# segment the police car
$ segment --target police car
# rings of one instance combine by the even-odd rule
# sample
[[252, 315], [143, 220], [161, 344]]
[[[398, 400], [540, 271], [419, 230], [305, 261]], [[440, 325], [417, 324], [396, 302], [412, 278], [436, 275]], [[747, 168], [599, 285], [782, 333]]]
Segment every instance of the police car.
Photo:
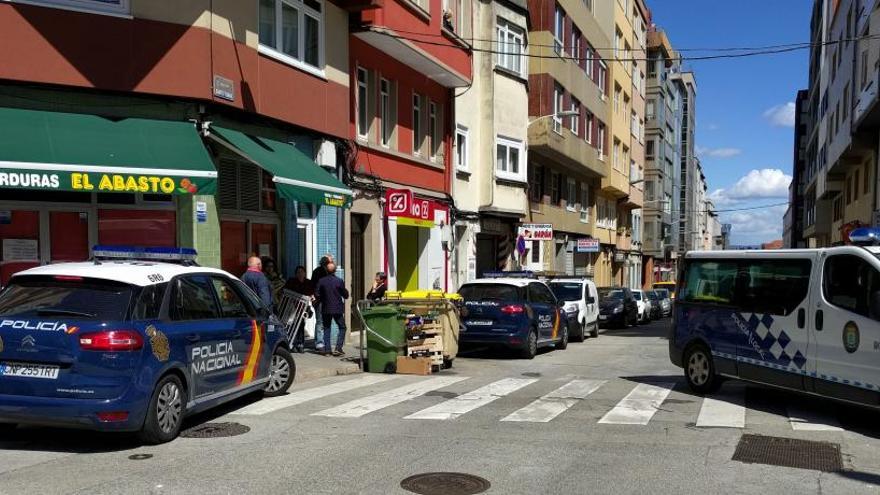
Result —
[[[682, 368], [690, 389], [698, 393], [708, 393], [717, 388], [722, 377], [737, 378], [849, 402], [879, 407], [880, 400], [880, 247], [851, 245], [822, 249], [801, 249], [766, 251], [728, 251], [690, 252], [684, 258], [673, 315], [669, 345], [671, 361]], [[871, 243], [880, 238], [880, 232], [862, 229], [852, 232], [851, 239]]]
[[559, 350], [567, 347], [569, 335], [560, 310], [563, 302], [559, 302], [547, 284], [534, 278], [530, 272], [498, 272], [485, 274], [488, 278], [479, 279], [462, 285], [459, 292], [463, 300], [463, 327], [459, 341], [461, 345], [485, 345], [511, 348], [518, 350], [524, 359], [533, 359], [537, 353], [538, 348], [553, 345]]
[[20, 424], [81, 427], [109, 431], [135, 431], [147, 443], [168, 442], [178, 435], [183, 418], [243, 395], [262, 390], [267, 397], [285, 393], [294, 380], [295, 368], [284, 333], [256, 295], [235, 277], [222, 270], [200, 267], [186, 261], [196, 254], [191, 250], [165, 249], [134, 250], [95, 247], [95, 262], [55, 264], [16, 273], [0, 294], [0, 425], [8, 429]]

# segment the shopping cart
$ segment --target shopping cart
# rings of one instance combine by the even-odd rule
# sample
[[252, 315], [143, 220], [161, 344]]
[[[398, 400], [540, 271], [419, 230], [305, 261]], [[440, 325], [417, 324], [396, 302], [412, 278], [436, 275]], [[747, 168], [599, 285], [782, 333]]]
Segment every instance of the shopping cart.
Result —
[[283, 289], [280, 296], [280, 300], [277, 306], [277, 314], [285, 330], [289, 345], [293, 349], [296, 345], [296, 340], [299, 332], [304, 331], [304, 322], [311, 316], [313, 311], [312, 304], [312, 298], [287, 289]]

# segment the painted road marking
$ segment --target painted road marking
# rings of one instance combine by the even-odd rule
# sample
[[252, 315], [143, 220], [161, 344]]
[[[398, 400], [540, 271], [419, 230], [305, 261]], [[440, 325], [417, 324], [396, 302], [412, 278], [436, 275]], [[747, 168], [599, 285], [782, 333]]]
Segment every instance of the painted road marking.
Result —
[[647, 425], [676, 383], [672, 383], [640, 384], [636, 387], [610, 411], [598, 421], [603, 424], [616, 424]]
[[601, 380], [574, 380], [566, 384], [505, 417], [500, 421], [521, 422], [549, 422], [600, 388], [607, 381]]
[[403, 419], [444, 420], [456, 419], [462, 415], [493, 402], [498, 399], [524, 387], [538, 381], [537, 379], [526, 379], [506, 378], [446, 401], [407, 416]]
[[467, 379], [469, 377], [436, 377], [411, 383], [391, 390], [349, 402], [345, 404], [312, 414], [314, 416], [353, 418], [360, 417], [370, 413], [401, 403], [437, 389], [443, 388]]
[[843, 431], [838, 421], [834, 418], [823, 415], [822, 414], [795, 406], [788, 406], [789, 421], [793, 430], [802, 431]]
[[708, 397], [704, 398], [698, 417], [696, 424], [699, 427], [714, 427], [745, 428], [746, 409], [744, 405], [744, 394], [724, 394], [715, 396], [718, 398]]
[[255, 415], [262, 415], [279, 410], [329, 396], [380, 383], [393, 379], [394, 377], [385, 375], [371, 374], [348, 380], [323, 386], [320, 386], [292, 392], [287, 395], [273, 398], [267, 398], [238, 410], [232, 414]]

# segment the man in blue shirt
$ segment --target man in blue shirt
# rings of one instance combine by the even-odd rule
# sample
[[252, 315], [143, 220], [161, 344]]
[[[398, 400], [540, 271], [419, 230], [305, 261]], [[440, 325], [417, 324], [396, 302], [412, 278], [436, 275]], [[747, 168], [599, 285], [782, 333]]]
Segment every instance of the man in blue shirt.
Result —
[[336, 263], [331, 261], [326, 264], [327, 275], [318, 281], [315, 291], [316, 303], [320, 303], [321, 315], [321, 320], [324, 330], [323, 340], [324, 344], [322, 355], [330, 355], [331, 343], [331, 329], [332, 321], [336, 321], [339, 331], [335, 349], [331, 354], [337, 356], [344, 355], [343, 346], [346, 335], [346, 329], [344, 317], [344, 309], [345, 301], [349, 296], [349, 292], [344, 286], [343, 281], [335, 275], [336, 269]]
[[257, 294], [265, 307], [272, 311], [273, 303], [272, 292], [268, 278], [262, 271], [262, 263], [259, 257], [254, 256], [248, 259], [248, 269], [240, 279]]

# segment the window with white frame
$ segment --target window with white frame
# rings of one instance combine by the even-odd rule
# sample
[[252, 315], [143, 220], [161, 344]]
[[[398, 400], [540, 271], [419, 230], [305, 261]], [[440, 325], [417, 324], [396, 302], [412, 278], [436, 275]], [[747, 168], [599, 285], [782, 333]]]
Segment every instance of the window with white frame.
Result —
[[562, 127], [562, 118], [558, 115], [563, 111], [564, 99], [564, 90], [560, 85], [556, 84], [554, 86], [554, 94], [553, 117], [552, 115], [553, 123], [553, 130], [558, 133], [561, 133]]
[[614, 39], [613, 52], [615, 58], [620, 58], [620, 51], [623, 46], [623, 35], [620, 29], [616, 27], [615, 35]]
[[430, 157], [432, 161], [436, 159], [437, 155], [440, 153], [441, 137], [439, 132], [440, 128], [438, 124], [439, 120], [437, 104], [432, 100], [429, 104], [429, 119], [430, 147]]
[[588, 144], [592, 144], [592, 138], [594, 123], [593, 121], [594, 117], [592, 113], [586, 111], [585, 120], [585, 139]]
[[380, 108], [381, 130], [381, 144], [385, 146], [390, 146], [394, 125], [394, 119], [392, 115], [391, 96], [391, 83], [386, 79], [380, 79]]
[[615, 138], [613, 142], [612, 153], [612, 162], [613, 168], [618, 170], [620, 169], [621, 149], [621, 142]]
[[631, 134], [637, 138], [639, 137], [639, 130], [638, 117], [635, 110], [631, 110]]
[[259, 36], [260, 48], [271, 55], [278, 56], [292, 65], [322, 70], [324, 65], [323, 12], [322, 0], [259, 0]]
[[100, 13], [119, 14], [124, 15], [130, 13], [130, 0], [27, 0], [27, 3], [37, 3], [43, 5], [76, 10], [91, 11]]
[[615, 88], [613, 98], [613, 110], [615, 114], [619, 114], [621, 107], [622, 93], [622, 89], [619, 85], [615, 85]]
[[580, 108], [581, 108], [580, 102], [576, 99], [572, 98], [571, 106], [571, 110], [574, 114], [570, 117], [570, 129], [573, 134], [579, 135]]
[[522, 141], [515, 140], [498, 136], [496, 139], [496, 177], [504, 179], [523, 181], [525, 177], [525, 171], [521, 162], [524, 156], [524, 146]]
[[357, 71], [357, 105], [358, 110], [357, 121], [357, 133], [359, 138], [367, 139], [369, 134], [368, 104], [369, 100], [369, 89], [368, 72], [364, 69], [358, 66]]
[[590, 219], [589, 187], [589, 183], [583, 182], [582, 181], [580, 189], [580, 221], [583, 223], [589, 223]]
[[577, 200], [577, 182], [572, 178], [567, 178], [566, 181], [567, 190], [566, 199], [566, 210], [574, 212], [575, 210], [575, 204]]
[[581, 34], [579, 30], [575, 27], [574, 26], [571, 33], [570, 56], [579, 66], [581, 62], [580, 58], [581, 54], [580, 46], [581, 48]]
[[600, 60], [599, 65], [598, 84], [600, 92], [603, 98], [603, 100], [607, 90], [607, 66], [604, 61]]
[[457, 125], [456, 132], [456, 150], [455, 154], [456, 166], [457, 170], [468, 171], [468, 139], [469, 131], [467, 127], [461, 125]]
[[558, 55], [562, 55], [563, 51], [564, 30], [565, 22], [565, 12], [558, 4], [555, 8], [554, 29], [554, 50]]
[[422, 102], [422, 98], [418, 93], [413, 93], [412, 110], [412, 121], [413, 155], [421, 155], [422, 141], [423, 138], [421, 125], [422, 121], [421, 112]]
[[592, 80], [594, 73], [594, 60], [595, 56], [593, 48], [588, 44], [587, 44], [585, 52], [586, 63], [585, 68], [585, 72], [587, 77]]
[[598, 125], [597, 141], [597, 147], [600, 160], [604, 160], [605, 155], [606, 133], [606, 128], [604, 124], [600, 122]]
[[525, 53], [525, 31], [521, 28], [503, 19], [499, 19], [496, 29], [498, 48], [498, 65], [517, 74], [523, 75], [524, 70], [523, 57]]

